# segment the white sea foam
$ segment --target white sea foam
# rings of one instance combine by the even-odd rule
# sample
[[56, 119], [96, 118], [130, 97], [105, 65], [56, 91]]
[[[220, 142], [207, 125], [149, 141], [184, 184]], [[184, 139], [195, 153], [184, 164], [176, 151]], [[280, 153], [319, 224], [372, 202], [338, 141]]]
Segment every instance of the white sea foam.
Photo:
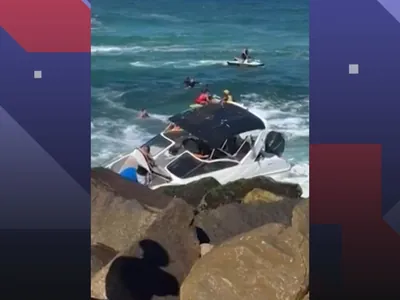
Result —
[[91, 45], [91, 51], [92, 55], [119, 55], [128, 53], [157, 52], [166, 53], [170, 53], [193, 52], [198, 49], [190, 47], [178, 45], [156, 46], [144, 46], [126, 45], [122, 46], [114, 45]]
[[307, 99], [296, 101], [289, 101], [282, 103], [269, 101], [256, 94], [241, 95], [243, 103], [248, 106], [250, 110], [266, 119], [271, 130], [277, 130], [282, 132], [286, 135], [286, 139], [290, 139], [309, 136], [309, 119], [308, 110], [309, 100]]
[[[92, 55], [120, 55], [124, 54], [147, 53], [176, 53], [193, 52], [197, 52], [224, 53], [231, 55], [235, 53], [238, 55], [242, 50], [239, 46], [227, 45], [218, 45], [210, 44], [198, 45], [198, 47], [193, 47], [186, 45], [141, 45], [110, 45], [100, 44], [98, 45], [91, 45], [91, 51]], [[104, 26], [100, 23], [96, 24], [92, 22], [92, 29], [98, 30]], [[260, 54], [266, 51], [262, 49], [249, 49], [250, 52], [254, 52]], [[230, 58], [230, 56], [226, 58]], [[224, 63], [227, 61], [223, 61]]]
[[151, 135], [138, 125], [121, 119], [113, 120], [106, 118], [98, 118], [93, 121], [94, 126], [91, 133], [92, 153], [91, 155], [92, 165], [97, 166], [118, 155], [130, 151], [135, 147], [143, 143], [151, 137]]
[[186, 21], [184, 19], [176, 17], [176, 16], [165, 14], [160, 14], [152, 13], [150, 14], [144, 14], [140, 16], [140, 18], [145, 19], [161, 20], [164, 21], [176, 23], [182, 22]]
[[182, 60], [178, 61], [162, 61], [148, 62], [138, 61], [132, 62], [129, 64], [133, 67], [140, 68], [160, 68], [167, 67], [179, 69], [187, 69], [201, 67], [205, 66], [222, 65], [226, 65], [226, 61], [222, 60]]
[[[146, 130], [146, 125], [148, 120], [141, 120], [137, 118], [139, 111], [134, 109], [128, 108], [118, 101], [125, 93], [107, 88], [101, 89], [92, 88], [92, 95], [98, 101], [106, 105], [106, 111], [110, 110], [117, 111], [121, 117], [117, 119], [110, 117], [106, 115], [93, 119], [91, 123], [91, 133], [92, 151], [91, 160], [93, 166], [97, 166], [105, 162], [122, 153], [127, 152], [151, 138], [153, 135]], [[159, 128], [163, 128], [168, 121], [169, 116], [160, 114], [154, 114], [150, 112], [152, 123], [157, 122]]]

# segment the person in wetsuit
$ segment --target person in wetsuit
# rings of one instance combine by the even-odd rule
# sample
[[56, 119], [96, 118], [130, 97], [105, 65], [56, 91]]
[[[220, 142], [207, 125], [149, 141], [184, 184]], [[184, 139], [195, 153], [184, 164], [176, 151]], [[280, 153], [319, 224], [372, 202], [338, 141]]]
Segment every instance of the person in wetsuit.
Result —
[[193, 78], [187, 77], [184, 81], [185, 88], [194, 88], [197, 83], [198, 85], [198, 82]]

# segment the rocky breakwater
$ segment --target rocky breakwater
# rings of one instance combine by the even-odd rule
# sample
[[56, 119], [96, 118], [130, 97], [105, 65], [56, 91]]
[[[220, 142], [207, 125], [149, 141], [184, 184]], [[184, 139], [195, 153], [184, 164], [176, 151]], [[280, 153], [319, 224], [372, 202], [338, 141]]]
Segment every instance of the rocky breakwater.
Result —
[[127, 181], [107, 170], [93, 169], [92, 177], [92, 298], [113, 300], [138, 299], [142, 300], [165, 299], [199, 300], [204, 299], [302, 299], [308, 293], [308, 199], [301, 199], [301, 189], [296, 185], [276, 182], [262, 177], [237, 181], [222, 186], [210, 177], [185, 186], [167, 187], [154, 191]]
[[98, 251], [92, 251], [92, 266], [91, 297], [98, 299], [145, 299], [179, 299], [179, 286], [189, 272], [191, 267], [200, 255], [200, 249], [193, 225], [193, 209], [182, 199], [169, 197], [123, 179], [118, 175], [104, 169], [93, 169], [92, 174], [92, 191], [91, 195], [92, 207], [92, 228], [91, 241], [93, 246], [102, 245], [103, 250], [107, 246], [108, 255], [103, 255], [101, 259]]

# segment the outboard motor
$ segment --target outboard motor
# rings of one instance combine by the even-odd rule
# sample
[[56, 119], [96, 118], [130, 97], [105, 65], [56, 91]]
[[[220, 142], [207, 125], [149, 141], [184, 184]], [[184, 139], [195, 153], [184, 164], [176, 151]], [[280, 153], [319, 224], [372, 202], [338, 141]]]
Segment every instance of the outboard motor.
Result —
[[268, 153], [276, 155], [279, 157], [281, 157], [285, 149], [285, 140], [283, 134], [279, 132], [273, 131], [272, 131], [267, 134], [265, 142], [265, 152]]

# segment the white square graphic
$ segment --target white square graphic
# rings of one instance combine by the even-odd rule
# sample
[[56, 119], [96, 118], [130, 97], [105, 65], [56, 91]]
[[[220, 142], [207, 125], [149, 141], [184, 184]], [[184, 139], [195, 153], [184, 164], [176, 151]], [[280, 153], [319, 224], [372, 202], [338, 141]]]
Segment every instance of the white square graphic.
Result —
[[353, 75], [358, 74], [359, 74], [359, 65], [357, 64], [349, 64], [349, 74]]
[[35, 70], [34, 73], [34, 79], [41, 79], [42, 77], [42, 71], [40, 70]]

